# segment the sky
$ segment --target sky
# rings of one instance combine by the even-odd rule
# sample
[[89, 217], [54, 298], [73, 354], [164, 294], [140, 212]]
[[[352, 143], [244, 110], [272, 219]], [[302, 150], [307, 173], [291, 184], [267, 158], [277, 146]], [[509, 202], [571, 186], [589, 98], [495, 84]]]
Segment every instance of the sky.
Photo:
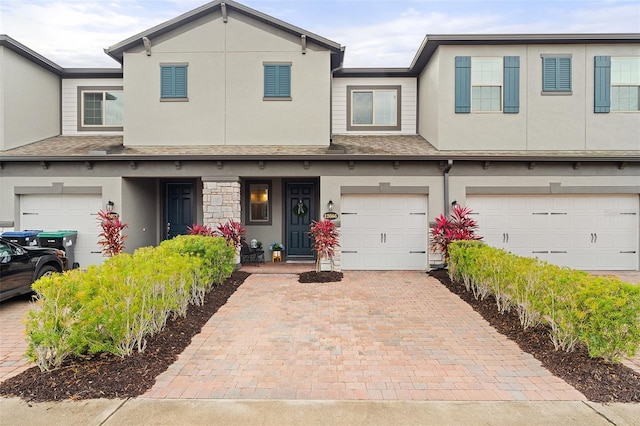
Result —
[[[426, 34], [605, 33], [640, 33], [640, 0], [508, 0], [492, 1], [470, 0], [240, 0], [242, 4], [346, 46], [344, 67], [408, 67]], [[207, 3], [207, 0], [0, 0], [0, 34], [6, 34], [24, 45], [65, 68], [119, 67], [118, 63], [104, 53], [104, 49], [143, 31]]]

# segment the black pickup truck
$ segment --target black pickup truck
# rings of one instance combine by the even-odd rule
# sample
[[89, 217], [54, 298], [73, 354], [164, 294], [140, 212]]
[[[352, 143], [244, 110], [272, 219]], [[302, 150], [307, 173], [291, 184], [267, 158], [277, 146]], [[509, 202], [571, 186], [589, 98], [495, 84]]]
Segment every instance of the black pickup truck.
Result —
[[64, 251], [52, 248], [34, 247], [24, 247], [10, 242], [0, 237], [0, 302], [19, 295], [30, 293], [32, 283], [42, 276], [56, 272], [62, 272], [68, 268], [68, 262]]

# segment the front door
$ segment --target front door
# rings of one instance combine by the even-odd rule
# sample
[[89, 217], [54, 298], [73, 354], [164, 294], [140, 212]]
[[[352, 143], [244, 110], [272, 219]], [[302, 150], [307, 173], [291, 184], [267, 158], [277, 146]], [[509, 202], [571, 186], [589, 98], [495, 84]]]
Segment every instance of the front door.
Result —
[[195, 220], [194, 203], [194, 183], [166, 183], [166, 226], [165, 235], [168, 240], [178, 235], [183, 235], [188, 233], [187, 228], [193, 224]]
[[312, 182], [291, 182], [286, 184], [285, 217], [286, 215], [286, 241], [285, 245], [286, 249], [286, 253], [288, 257], [313, 257], [312, 245], [312, 241], [309, 235], [311, 220], [317, 217], [316, 183]]

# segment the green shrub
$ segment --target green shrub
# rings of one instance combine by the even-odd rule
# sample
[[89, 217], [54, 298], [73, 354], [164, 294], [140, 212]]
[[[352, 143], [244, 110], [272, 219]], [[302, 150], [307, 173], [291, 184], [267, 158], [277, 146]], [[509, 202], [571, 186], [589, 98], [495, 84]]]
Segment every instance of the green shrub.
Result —
[[585, 343], [591, 357], [602, 357], [608, 360], [618, 361], [622, 355], [634, 356], [640, 346], [640, 287], [622, 281], [616, 278], [594, 276], [585, 272], [563, 268], [530, 258], [520, 257], [478, 242], [452, 242], [449, 247], [449, 275], [454, 280], [461, 281], [476, 298], [483, 298], [489, 293], [495, 297], [499, 310], [503, 312], [515, 307], [524, 329], [542, 323], [549, 326], [551, 340], [557, 350], [572, 351], [578, 342]]
[[185, 316], [189, 304], [201, 304], [207, 291], [230, 275], [233, 270], [233, 249], [220, 237], [185, 236], [177, 238], [158, 247], [143, 247], [132, 254], [122, 254], [112, 257], [99, 266], [90, 266], [86, 271], [74, 270], [41, 278], [33, 286], [38, 296], [35, 308], [28, 314], [27, 333], [30, 339], [26, 356], [43, 370], [57, 368], [67, 357], [106, 352], [124, 356], [144, 350], [147, 337], [162, 330], [170, 316]]

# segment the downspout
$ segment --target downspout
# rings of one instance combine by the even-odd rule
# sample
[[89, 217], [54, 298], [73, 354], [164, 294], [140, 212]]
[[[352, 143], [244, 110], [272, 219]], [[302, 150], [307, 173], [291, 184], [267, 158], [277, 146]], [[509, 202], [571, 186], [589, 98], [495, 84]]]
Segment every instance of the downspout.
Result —
[[[333, 101], [333, 80], [335, 71], [339, 70], [343, 65], [342, 61], [337, 67], [330, 70], [330, 119], [329, 123], [330, 129], [329, 128], [330, 140], [330, 147], [331, 147], [333, 135], [333, 130], [332, 126], [333, 120], [332, 114], [333, 116], [333, 107], [332, 109]], [[344, 47], [341, 47], [341, 49], [344, 53]]]
[[444, 169], [443, 174], [443, 181], [444, 203], [444, 208], [445, 216], [448, 216], [450, 214], [449, 191], [449, 173], [453, 165], [453, 160], [449, 159]]

